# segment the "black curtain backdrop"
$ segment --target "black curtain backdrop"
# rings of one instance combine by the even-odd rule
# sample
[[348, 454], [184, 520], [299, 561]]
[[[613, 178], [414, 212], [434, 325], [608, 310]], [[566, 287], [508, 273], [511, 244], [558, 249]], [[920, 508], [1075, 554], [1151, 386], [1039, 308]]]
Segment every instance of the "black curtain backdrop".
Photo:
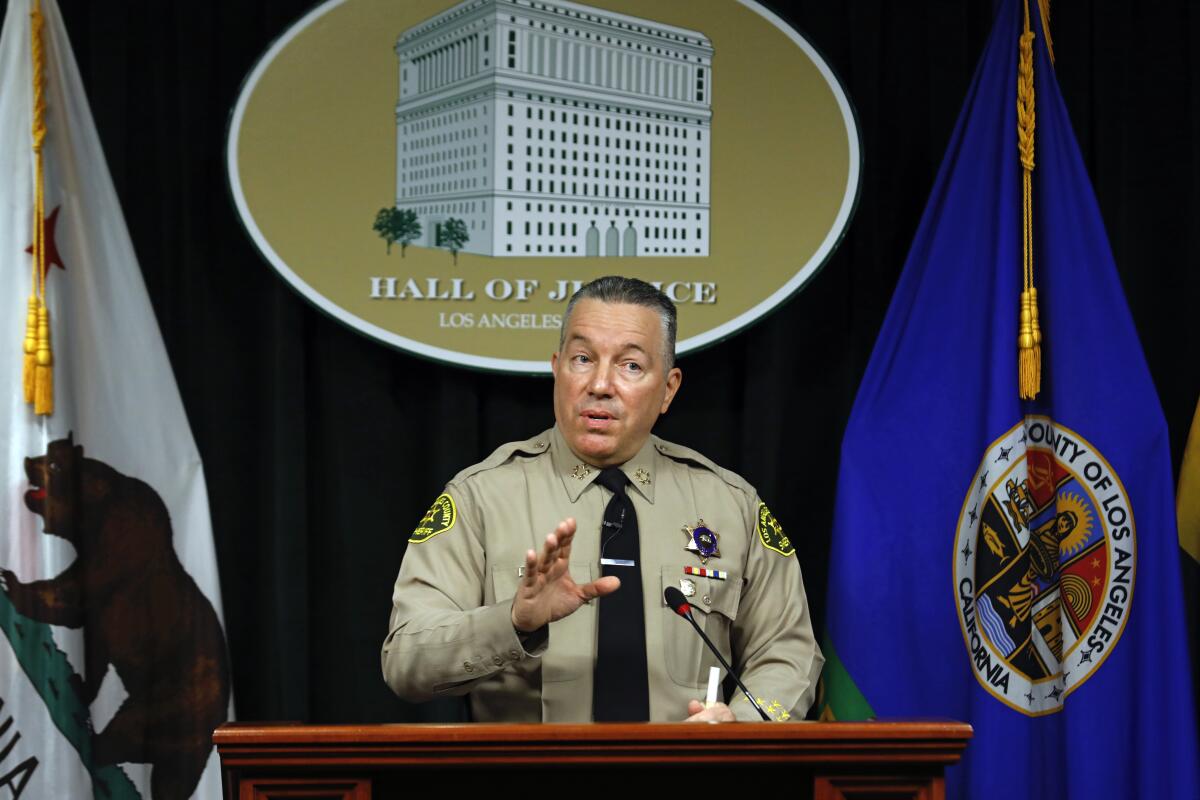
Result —
[[[503, 442], [533, 434], [552, 423], [549, 379], [485, 374], [426, 362], [367, 340], [312, 310], [260, 259], [237, 220], [227, 191], [223, 158], [227, 119], [243, 79], [270, 42], [312, 6], [305, 0], [99, 3], [63, 0], [62, 8], [111, 170], [207, 474], [239, 718], [324, 722], [453, 719], [462, 713], [459, 701], [413, 707], [394, 698], [381, 680], [378, 655], [390, 607], [390, 591], [410, 531], [449, 477]], [[993, 17], [992, 0], [824, 1], [775, 5], [822, 51], [843, 80], [861, 124], [865, 157], [861, 199], [845, 240], [820, 275], [772, 316], [725, 343], [683, 358], [684, 388], [658, 434], [695, 447], [754, 483], [797, 543], [818, 625], [822, 620], [839, 443], [851, 404]], [[1200, 189], [1200, 6], [1179, 0], [1154, 3], [1054, 2], [1052, 24], [1058, 75], [1100, 203], [1126, 292], [1168, 421], [1176, 470], [1200, 388], [1200, 273]], [[902, 464], [903, 453], [879, 452], [879, 479]], [[929, 419], [928, 445], [937, 449], [939, 420]]]

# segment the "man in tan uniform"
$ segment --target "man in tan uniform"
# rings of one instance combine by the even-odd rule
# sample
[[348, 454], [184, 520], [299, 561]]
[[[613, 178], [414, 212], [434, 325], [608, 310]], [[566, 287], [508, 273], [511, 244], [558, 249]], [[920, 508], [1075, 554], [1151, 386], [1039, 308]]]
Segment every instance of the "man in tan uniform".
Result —
[[[636, 279], [602, 278], [582, 288], [567, 306], [559, 350], [553, 355], [555, 427], [530, 439], [501, 446], [486, 460], [455, 475], [414, 532], [395, 585], [389, 631], [382, 650], [383, 675], [396, 694], [413, 701], [469, 692], [476, 721], [590, 721], [599, 609], [620, 584], [618, 577], [600, 577], [600, 523], [613, 493], [595, 481], [602, 468], [618, 467], [628, 480], [627, 490], [639, 531], [650, 720], [757, 720], [759, 715], [742, 695], [706, 709], [701, 701], [715, 659], [688, 623], [666, 607], [662, 592], [670, 585], [681, 589], [696, 612], [695, 617], [773, 719], [802, 719], [812, 702], [823, 659], [814, 639], [800, 568], [789, 540], [750, 484], [693, 451], [652, 437], [650, 430], [680, 388], [681, 372], [674, 364], [675, 308], [661, 292]], [[701, 527], [717, 535], [698, 547], [692, 532]]]

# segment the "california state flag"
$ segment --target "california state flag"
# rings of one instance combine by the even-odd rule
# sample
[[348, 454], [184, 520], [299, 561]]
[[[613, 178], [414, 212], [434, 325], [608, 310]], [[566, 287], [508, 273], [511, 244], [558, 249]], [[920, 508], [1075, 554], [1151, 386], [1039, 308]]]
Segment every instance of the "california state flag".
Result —
[[[230, 716], [231, 697], [214, 551], [202, 468], [102, 152], [55, 0], [9, 0], [0, 41], [0, 379], [0, 579], [0, 798], [215, 798], [221, 795], [211, 731]], [[25, 374], [39, 408], [27, 402]], [[25, 339], [34, 343], [26, 359]]]

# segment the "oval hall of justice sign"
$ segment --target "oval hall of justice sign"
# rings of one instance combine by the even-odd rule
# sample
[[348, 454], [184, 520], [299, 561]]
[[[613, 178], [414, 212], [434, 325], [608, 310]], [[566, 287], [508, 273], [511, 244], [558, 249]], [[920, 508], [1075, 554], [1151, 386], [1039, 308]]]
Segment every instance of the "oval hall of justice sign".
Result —
[[282, 34], [249, 73], [231, 116], [226, 159], [232, 195], [245, 228], [265, 258], [289, 284], [322, 310], [364, 334], [418, 355], [471, 367], [517, 372], [544, 372], [567, 297], [582, 283], [607, 273], [634, 275], [659, 285], [678, 303], [680, 354], [727, 337], [771, 311], [809, 280], [832, 253], [849, 223], [859, 186], [860, 142], [851, 105], [831, 69], [799, 33], [757, 3], [711, 0], [690, 3], [604, 0], [589, 4], [536, 0], [333, 0], [319, 5]]

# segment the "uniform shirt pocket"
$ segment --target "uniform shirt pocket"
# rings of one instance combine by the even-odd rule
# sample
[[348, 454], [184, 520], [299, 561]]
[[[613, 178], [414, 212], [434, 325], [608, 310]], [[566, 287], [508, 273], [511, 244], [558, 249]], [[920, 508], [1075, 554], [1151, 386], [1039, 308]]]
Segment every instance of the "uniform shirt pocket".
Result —
[[[593, 672], [595, 661], [596, 633], [596, 607], [588, 602], [568, 616], [550, 624], [548, 649], [542, 658], [542, 682], [555, 682], [576, 680]], [[596, 579], [597, 564], [571, 563], [568, 568], [572, 578], [578, 585], [588, 583]]]
[[497, 603], [504, 601], [511, 602], [514, 597], [525, 565], [521, 564], [516, 566], [492, 565], [492, 579], [493, 597]]
[[[543, 682], [569, 681], [577, 679], [593, 670], [595, 654], [595, 607], [586, 603], [569, 616], [550, 624], [548, 648], [538, 661], [522, 662], [528, 665], [540, 665]], [[521, 579], [521, 567], [493, 567], [492, 575], [493, 587], [497, 601], [512, 600]], [[577, 584], [585, 584], [595, 580], [594, 565], [583, 563], [571, 563], [568, 568], [572, 578]]]
[[[731, 630], [737, 614], [740, 597], [741, 578], [739, 574], [722, 571], [726, 578], [718, 579], [685, 574], [682, 565], [662, 567], [662, 595], [669, 586], [682, 590], [681, 581], [690, 581], [695, 587], [695, 593], [686, 598], [693, 611], [693, 618], [729, 663], [733, 664], [730, 642]], [[682, 620], [666, 620], [663, 640], [668, 674], [676, 684], [690, 688], [702, 688], [707, 686], [710, 668], [721, 664], [688, 622]], [[662, 608], [664, 614], [674, 616], [664, 599]]]
[[[495, 603], [510, 606], [522, 578], [524, 567], [523, 563], [513, 566], [498, 564], [491, 566], [492, 595]], [[521, 658], [521, 653], [515, 649], [506, 653], [492, 655], [493, 662], [499, 666], [503, 661], [504, 671], [513, 671], [529, 680], [542, 665], [542, 658]], [[501, 661], [494, 661], [498, 656]]]

